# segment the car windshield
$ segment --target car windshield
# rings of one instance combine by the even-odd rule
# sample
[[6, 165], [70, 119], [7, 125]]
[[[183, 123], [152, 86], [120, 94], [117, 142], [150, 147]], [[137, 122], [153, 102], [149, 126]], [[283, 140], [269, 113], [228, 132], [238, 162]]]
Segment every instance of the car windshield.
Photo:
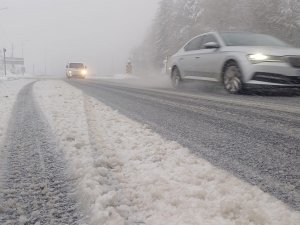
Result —
[[84, 68], [84, 64], [80, 63], [70, 63], [69, 66], [69, 68], [80, 69]]
[[245, 33], [221, 33], [221, 36], [227, 46], [272, 46], [287, 47], [290, 46], [286, 43], [274, 37], [267, 35], [263, 34]]

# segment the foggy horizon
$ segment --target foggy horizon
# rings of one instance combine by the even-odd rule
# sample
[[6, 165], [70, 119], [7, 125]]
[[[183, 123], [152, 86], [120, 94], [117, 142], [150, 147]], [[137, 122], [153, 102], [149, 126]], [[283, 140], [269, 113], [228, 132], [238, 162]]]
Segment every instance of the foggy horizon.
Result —
[[123, 72], [131, 50], [141, 44], [154, 18], [158, 5], [158, 0], [133, 0], [129, 3], [121, 0], [106, 0], [102, 1], [92, 0], [85, 1], [81, 0], [29, 0], [25, 1], [17, 0], [0, 0], [0, 8], [8, 7], [0, 13], [0, 27], [1, 31], [0, 42], [0, 46], [7, 48], [7, 55], [11, 57], [13, 48], [15, 57], [20, 57], [24, 54], [26, 71], [32, 74], [34, 65], [35, 74], [64, 75], [66, 63], [72, 61], [85, 62], [88, 66], [91, 74], [104, 75], [109, 75]]

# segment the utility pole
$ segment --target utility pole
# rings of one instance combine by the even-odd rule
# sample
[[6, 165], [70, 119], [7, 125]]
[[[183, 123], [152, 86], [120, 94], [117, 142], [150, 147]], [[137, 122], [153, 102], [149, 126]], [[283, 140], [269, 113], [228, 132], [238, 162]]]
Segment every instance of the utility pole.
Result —
[[[5, 77], [7, 75], [6, 68], [6, 50], [7, 49], [3, 48], [4, 60], [4, 69]], [[8, 9], [7, 7], [3, 7], [5, 8], [0, 8], [0, 12], [1, 11]]]
[[[12, 43], [11, 46], [11, 56], [13, 59], [14, 55], [14, 43]], [[11, 68], [13, 74], [14, 72], [15, 74], [15, 65], [13, 60], [12, 62], [12, 70]]]
[[47, 73], [47, 50], [45, 46], [44, 53], [44, 74], [46, 77]]
[[7, 75], [6, 66], [6, 50], [7, 49], [3, 48], [4, 60], [4, 67], [5, 77]]
[[14, 43], [12, 43], [11, 46], [11, 57], [14, 57]]

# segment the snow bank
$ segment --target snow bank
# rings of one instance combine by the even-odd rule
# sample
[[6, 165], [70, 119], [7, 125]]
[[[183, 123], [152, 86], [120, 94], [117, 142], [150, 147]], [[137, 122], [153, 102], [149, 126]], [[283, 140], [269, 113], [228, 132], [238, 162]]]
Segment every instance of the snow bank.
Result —
[[77, 192], [86, 211], [89, 215], [91, 224], [119, 225], [124, 224], [171, 225], [177, 224], [182, 225], [225, 225], [229, 224], [244, 225], [261, 225], [265, 224], [284, 225], [297, 225], [300, 220], [300, 215], [287, 207], [276, 199], [258, 189], [213, 166], [206, 161], [191, 154], [189, 150], [184, 148], [177, 143], [165, 140], [146, 126], [131, 120], [90, 97], [83, 95], [81, 91], [61, 81], [40, 81], [35, 86], [35, 91], [37, 98], [60, 141], [61, 149], [64, 153], [77, 180], [78, 188]]

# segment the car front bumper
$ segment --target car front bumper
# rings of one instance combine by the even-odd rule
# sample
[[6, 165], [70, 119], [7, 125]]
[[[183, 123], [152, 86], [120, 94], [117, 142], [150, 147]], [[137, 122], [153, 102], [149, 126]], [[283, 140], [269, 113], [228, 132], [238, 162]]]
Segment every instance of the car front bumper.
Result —
[[269, 62], [271, 63], [249, 64], [245, 67], [245, 71], [242, 71], [245, 73], [244, 82], [245, 84], [260, 85], [270, 86], [287, 87], [300, 87], [300, 68], [293, 67], [287, 63], [275, 63]]
[[67, 77], [72, 78], [86, 78], [86, 75], [84, 75], [81, 73], [80, 72], [76, 73], [72, 72], [74, 73], [67, 73]]

